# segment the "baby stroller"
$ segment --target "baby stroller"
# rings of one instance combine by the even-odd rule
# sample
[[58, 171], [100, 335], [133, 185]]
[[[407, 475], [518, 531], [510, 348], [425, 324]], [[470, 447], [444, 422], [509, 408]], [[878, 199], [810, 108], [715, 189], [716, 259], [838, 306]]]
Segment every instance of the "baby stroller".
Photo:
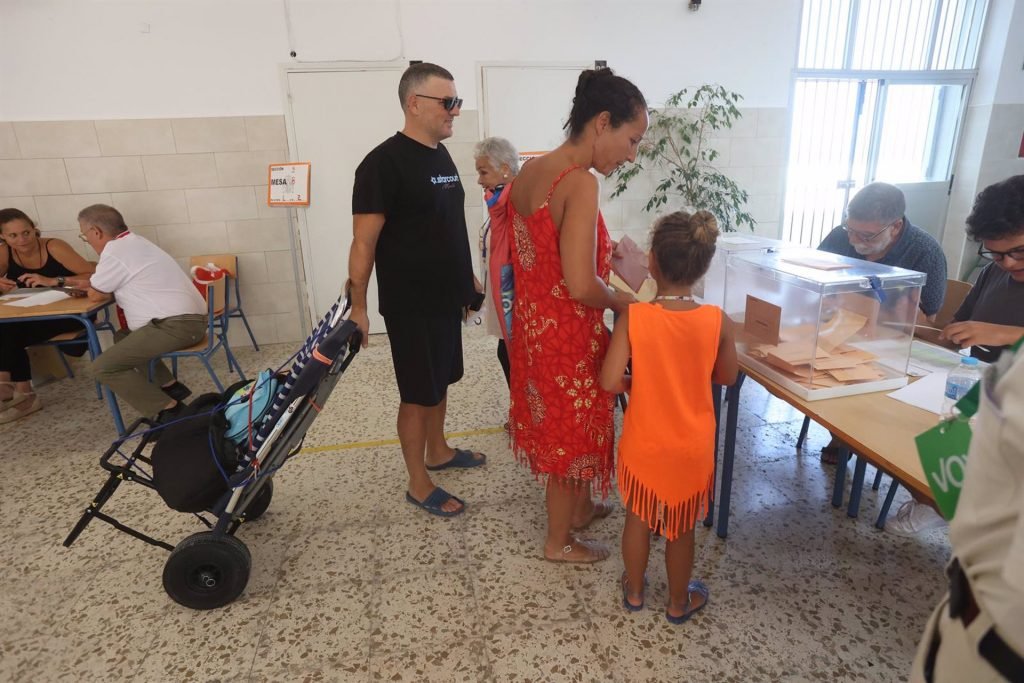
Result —
[[[344, 318], [350, 306], [344, 294], [318, 323], [299, 351], [275, 372], [268, 371], [246, 386], [235, 385], [222, 394], [209, 394], [192, 401], [189, 414], [163, 426], [145, 418], [137, 420], [101, 457], [100, 466], [110, 474], [62, 545], [70, 547], [94, 517], [121, 531], [171, 552], [163, 571], [163, 586], [172, 600], [192, 609], [211, 609], [231, 603], [242, 593], [250, 576], [251, 556], [247, 546], [234, 535], [241, 524], [259, 518], [269, 507], [273, 493], [273, 473], [300, 450], [305, 434], [360, 348], [361, 333], [353, 322]], [[123, 481], [132, 481], [157, 491], [173, 509], [192, 512], [208, 529], [188, 536], [175, 546], [135, 530], [101, 511]], [[239, 444], [226, 437], [230, 424], [225, 415], [231, 411], [247, 420]], [[253, 402], [262, 395], [267, 397], [262, 411], [254, 411]], [[201, 435], [200, 442], [184, 440], [183, 434]], [[129, 454], [125, 453], [133, 439], [139, 442]]]

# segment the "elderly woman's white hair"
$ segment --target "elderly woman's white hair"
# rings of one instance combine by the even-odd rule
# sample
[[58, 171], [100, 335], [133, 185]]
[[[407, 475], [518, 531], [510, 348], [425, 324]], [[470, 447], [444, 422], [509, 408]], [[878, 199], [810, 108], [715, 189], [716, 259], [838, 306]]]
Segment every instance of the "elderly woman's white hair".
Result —
[[518, 153], [508, 140], [500, 137], [488, 137], [476, 144], [474, 151], [474, 158], [486, 157], [496, 170], [500, 170], [502, 165], [506, 165], [513, 176], [517, 175], [519, 171]]

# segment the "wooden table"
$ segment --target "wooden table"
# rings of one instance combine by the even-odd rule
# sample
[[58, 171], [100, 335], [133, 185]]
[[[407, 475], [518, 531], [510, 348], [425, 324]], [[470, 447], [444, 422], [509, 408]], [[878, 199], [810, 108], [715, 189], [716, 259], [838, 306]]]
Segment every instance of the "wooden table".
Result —
[[[736, 384], [726, 389], [727, 410], [717, 533], [722, 539], [727, 536], [740, 393], [745, 376], [753, 379], [774, 396], [784, 401], [832, 432], [859, 456], [855, 469], [850, 504], [851, 516], [855, 516], [859, 503], [865, 468], [868, 462], [890, 474], [902, 484], [927, 499], [933, 499], [918, 457], [914, 437], [938, 423], [938, 415], [888, 397], [892, 390], [822, 400], [808, 401], [793, 394], [740, 358], [741, 372]], [[841, 506], [847, 459], [841, 455], [837, 467], [833, 503], [835, 507]]]
[[[112, 304], [112, 300], [94, 302], [84, 297], [68, 299], [40, 306], [24, 307], [12, 306], [0, 300], [0, 324], [6, 324], [65, 319], [73, 319], [82, 323], [86, 333], [86, 340], [91, 356], [95, 357], [102, 353], [94, 321], [90, 316]], [[124, 433], [124, 425], [116, 398], [107, 386], [102, 386], [102, 392], [113, 418], [114, 424], [119, 435]], [[25, 294], [32, 295], [31, 289]]]

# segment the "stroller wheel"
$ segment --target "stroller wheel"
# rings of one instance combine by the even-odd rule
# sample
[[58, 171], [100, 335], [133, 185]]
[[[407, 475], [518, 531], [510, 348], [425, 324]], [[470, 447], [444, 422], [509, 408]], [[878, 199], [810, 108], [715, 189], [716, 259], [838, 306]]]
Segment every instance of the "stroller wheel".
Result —
[[247, 584], [251, 568], [251, 555], [246, 545], [232, 535], [218, 535], [213, 532], [207, 531], [190, 535], [176, 546], [165, 565], [163, 573], [163, 584], [166, 592], [175, 602], [190, 608], [200, 610], [217, 608], [233, 602], [242, 592]]
[[257, 494], [250, 502], [244, 512], [244, 517], [246, 521], [253, 521], [260, 518], [267, 510], [271, 502], [273, 494], [273, 480], [267, 480]]

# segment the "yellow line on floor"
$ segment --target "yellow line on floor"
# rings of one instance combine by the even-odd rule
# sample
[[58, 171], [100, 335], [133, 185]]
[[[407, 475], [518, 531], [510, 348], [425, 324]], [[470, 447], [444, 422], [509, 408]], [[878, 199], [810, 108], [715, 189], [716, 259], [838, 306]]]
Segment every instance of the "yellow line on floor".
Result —
[[[398, 445], [400, 442], [398, 438], [380, 440], [326, 445], [303, 448], [299, 453], [316, 453], [339, 450], [344, 450], [362, 448], [369, 448], [390, 445]], [[455, 438], [484, 435], [499, 433], [504, 431], [504, 427], [492, 427], [458, 432], [454, 432], [446, 434], [446, 438]]]

